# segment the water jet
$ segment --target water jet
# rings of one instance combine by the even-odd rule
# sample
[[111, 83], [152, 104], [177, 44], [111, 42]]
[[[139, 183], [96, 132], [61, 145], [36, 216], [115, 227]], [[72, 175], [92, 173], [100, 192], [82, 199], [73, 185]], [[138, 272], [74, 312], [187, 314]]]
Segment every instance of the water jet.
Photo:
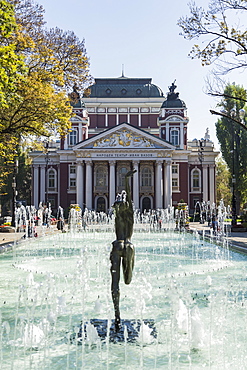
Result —
[[[71, 232], [51, 234], [47, 237], [34, 238], [22, 243], [12, 251], [1, 255], [1, 309], [0, 356], [2, 369], [69, 369], [73, 367], [89, 369], [99, 368], [106, 369], [143, 368], [171, 369], [226, 368], [239, 369], [245, 368], [247, 353], [246, 338], [247, 274], [246, 256], [230, 251], [227, 242], [223, 245], [215, 244], [200, 237], [196, 232], [192, 233], [174, 231], [176, 224], [167, 211], [163, 211], [162, 229], [150, 227], [147, 216], [134, 218], [144, 221], [135, 223], [132, 241], [135, 246], [136, 256], [131, 285], [129, 286], [120, 281], [121, 296], [120, 305], [122, 321], [135, 320], [132, 325], [140, 325], [137, 336], [133, 342], [128, 334], [128, 327], [122, 326], [124, 341], [119, 343], [111, 340], [111, 326], [114, 321], [114, 311], [112, 305], [110, 263], [111, 242], [115, 239], [113, 223], [104, 225], [93, 225], [85, 230], [75, 231], [72, 226]], [[98, 320], [105, 320], [107, 329], [103, 340], [99, 338], [99, 334], [95, 332], [93, 322]], [[81, 321], [87, 332], [87, 336], [82, 336], [80, 346], [71, 341], [71, 336], [79, 330]], [[151, 318], [155, 321], [156, 334], [152, 335], [151, 328], [145, 323]]]

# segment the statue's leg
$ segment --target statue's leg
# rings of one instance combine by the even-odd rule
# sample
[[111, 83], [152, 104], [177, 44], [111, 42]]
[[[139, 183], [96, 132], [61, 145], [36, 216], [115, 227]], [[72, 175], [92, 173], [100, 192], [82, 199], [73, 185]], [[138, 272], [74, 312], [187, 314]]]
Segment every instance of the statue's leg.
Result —
[[118, 241], [116, 241], [112, 243], [113, 247], [112, 251], [110, 255], [111, 265], [111, 270], [110, 268], [112, 278], [111, 291], [115, 314], [115, 325], [116, 329], [119, 329], [120, 323], [120, 314], [119, 305], [120, 293], [119, 286], [120, 274], [121, 252], [124, 244]]
[[134, 266], [134, 262], [135, 252], [134, 245], [128, 241], [125, 243], [124, 255], [122, 261], [123, 270], [124, 280], [125, 284], [130, 284], [130, 283], [132, 279], [132, 274]]

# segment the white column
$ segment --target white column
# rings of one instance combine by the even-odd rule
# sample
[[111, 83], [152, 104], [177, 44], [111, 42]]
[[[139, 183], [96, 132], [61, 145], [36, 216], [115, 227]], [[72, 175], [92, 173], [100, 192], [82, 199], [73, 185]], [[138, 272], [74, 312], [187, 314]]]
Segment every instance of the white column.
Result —
[[141, 127], [141, 115], [139, 112], [138, 117], [138, 126]]
[[155, 207], [156, 209], [160, 208], [164, 208], [162, 206], [162, 195], [163, 197], [162, 190], [162, 165], [163, 161], [162, 160], [158, 160], [156, 161], [155, 176]]
[[68, 146], [69, 134], [65, 136], [64, 141], [64, 149], [68, 149]]
[[76, 201], [82, 209], [84, 209], [83, 198], [83, 162], [82, 160], [78, 160], [76, 164]]
[[116, 197], [115, 180], [115, 165], [116, 161], [109, 161], [110, 171], [110, 175], [109, 182], [110, 180], [109, 187], [109, 208], [113, 205]]
[[202, 189], [203, 193], [203, 201], [208, 201], [208, 166], [206, 165], [202, 165], [203, 175], [203, 185]]
[[116, 125], [119, 125], [119, 114], [117, 112], [116, 117]]
[[133, 200], [135, 208], [135, 209], [139, 209], [140, 208], [139, 203], [139, 161], [133, 161], [133, 169], [137, 171], [133, 176]]
[[86, 203], [85, 207], [89, 209], [90, 211], [92, 208], [92, 195], [93, 191], [92, 186], [93, 182], [92, 181], [92, 162], [91, 160], [87, 160], [86, 163], [86, 177], [85, 181], [86, 187]]
[[215, 167], [214, 165], [210, 165], [209, 170], [209, 190], [210, 192], [209, 196], [209, 200], [211, 204], [216, 201], [215, 192]]
[[180, 149], [184, 149], [184, 124], [182, 121], [180, 124]]
[[61, 194], [61, 184], [60, 169], [60, 164], [58, 164], [57, 169], [57, 192], [58, 192], [57, 196], [58, 202], [58, 207], [61, 203], [61, 198], [60, 200]]
[[127, 123], [131, 124], [130, 123], [130, 114], [128, 112], [127, 117]]
[[39, 198], [39, 169], [38, 165], [34, 165], [34, 169], [33, 184], [33, 203], [36, 209], [38, 209], [40, 199]]
[[78, 142], [81, 142], [82, 140], [82, 124], [83, 123], [79, 122], [78, 129]]
[[170, 124], [166, 123], [166, 139], [164, 140], [169, 141], [170, 140], [169, 133], [169, 125]]
[[105, 127], [108, 127], [108, 115], [106, 112], [105, 117]]
[[163, 178], [163, 196], [164, 194], [163, 198], [164, 204], [163, 203], [164, 208], [167, 208], [167, 198], [166, 200], [167, 194], [167, 186], [166, 171], [166, 163], [164, 163]]
[[166, 160], [166, 165], [165, 170], [166, 174], [165, 175], [165, 208], [169, 207], [167, 206], [172, 206], [172, 171], [171, 160]]
[[45, 165], [42, 165], [40, 171], [40, 201], [45, 202], [46, 202], [47, 196], [46, 192], [48, 192], [48, 172], [47, 174]]

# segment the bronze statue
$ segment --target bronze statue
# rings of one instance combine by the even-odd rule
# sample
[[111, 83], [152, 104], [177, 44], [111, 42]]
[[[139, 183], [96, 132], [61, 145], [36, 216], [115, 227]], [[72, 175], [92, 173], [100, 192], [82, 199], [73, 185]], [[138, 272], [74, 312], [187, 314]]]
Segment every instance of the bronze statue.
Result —
[[178, 99], [179, 95], [179, 93], [176, 93], [174, 92], [177, 87], [175, 84], [176, 79], [175, 81], [174, 79], [174, 82], [170, 85], [172, 86], [167, 87], [169, 88], [169, 93], [167, 95], [167, 100], [174, 100]]
[[137, 171], [135, 170], [128, 172], [125, 176], [125, 191], [118, 195], [113, 205], [115, 213], [115, 224], [116, 240], [112, 243], [113, 247], [110, 255], [112, 280], [111, 289], [115, 315], [115, 328], [117, 332], [120, 328], [120, 316], [119, 303], [120, 293], [119, 289], [120, 271], [121, 260], [122, 261], [122, 265], [125, 284], [130, 284], [132, 277], [132, 273], [134, 265], [134, 258], [135, 252], [134, 247], [130, 240], [133, 233], [134, 216], [129, 183], [129, 178]]

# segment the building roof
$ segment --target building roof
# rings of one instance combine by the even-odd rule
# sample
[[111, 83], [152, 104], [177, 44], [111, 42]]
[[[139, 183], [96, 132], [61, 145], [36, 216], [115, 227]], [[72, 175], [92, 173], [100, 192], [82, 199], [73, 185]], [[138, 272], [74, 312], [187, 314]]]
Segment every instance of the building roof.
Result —
[[122, 76], [118, 78], [96, 78], [94, 84], [90, 87], [91, 93], [89, 97], [94, 98], [131, 98], [141, 98], [158, 97], [162, 97], [163, 93], [161, 89], [157, 86], [152, 83], [152, 78], [130, 78]]

